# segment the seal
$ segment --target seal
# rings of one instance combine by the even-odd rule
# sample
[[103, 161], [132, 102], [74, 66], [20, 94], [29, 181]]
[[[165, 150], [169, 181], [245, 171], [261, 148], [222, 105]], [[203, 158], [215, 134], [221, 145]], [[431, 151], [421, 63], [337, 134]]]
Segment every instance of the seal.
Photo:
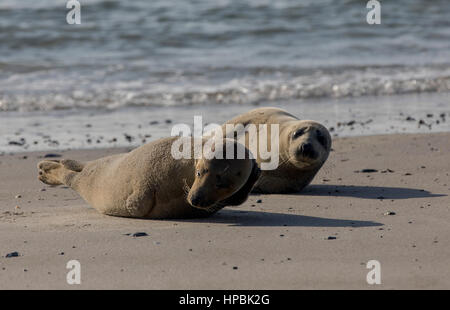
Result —
[[[279, 155], [277, 169], [267, 170], [262, 169], [261, 176], [253, 188], [253, 192], [266, 193], [286, 193], [299, 192], [312, 181], [316, 174], [328, 158], [331, 148], [331, 137], [326, 127], [317, 122], [310, 120], [301, 120], [286, 111], [282, 109], [270, 107], [258, 108], [238, 116], [226, 122], [221, 128], [227, 137], [233, 138], [249, 147], [250, 141], [255, 138], [260, 146], [260, 125], [267, 125], [267, 142], [268, 148], [272, 148], [270, 136], [271, 132], [270, 125], [275, 124], [279, 125], [279, 141], [278, 150]], [[247, 129], [249, 124], [254, 124], [258, 134], [251, 137]], [[258, 150], [256, 159], [259, 166], [268, 159], [262, 159], [260, 150]], [[235, 125], [242, 124], [241, 128], [246, 128], [240, 131], [226, 124]]]
[[[38, 179], [43, 182], [50, 185], [66, 185], [74, 190], [93, 207], [101, 213], [114, 216], [126, 217], [159, 219], [205, 217], [213, 214], [225, 206], [241, 204], [246, 200], [253, 186], [261, 173], [255, 160], [251, 159], [247, 150], [245, 159], [218, 159], [221, 157], [212, 157], [208, 159], [203, 156], [198, 159], [194, 158], [194, 143], [189, 143], [191, 147], [191, 154], [190, 158], [174, 159], [171, 153], [172, 144], [179, 139], [185, 139], [194, 140], [190, 137], [172, 137], [154, 141], [144, 145], [128, 153], [113, 155], [84, 163], [69, 159], [59, 160], [45, 160], [38, 163], [39, 174]], [[211, 148], [212, 152], [224, 151], [217, 149]], [[233, 145], [237, 145], [237, 141], [231, 140]], [[224, 142], [223, 148], [227, 147]]]

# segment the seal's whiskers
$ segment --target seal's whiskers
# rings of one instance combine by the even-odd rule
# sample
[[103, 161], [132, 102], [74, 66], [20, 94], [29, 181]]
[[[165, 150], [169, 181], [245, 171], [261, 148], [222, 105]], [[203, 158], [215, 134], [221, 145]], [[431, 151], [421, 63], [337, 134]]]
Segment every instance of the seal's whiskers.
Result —
[[185, 195], [187, 198], [187, 196], [189, 193], [191, 189], [191, 188], [187, 183], [186, 178], [183, 179], [184, 184], [183, 189]]

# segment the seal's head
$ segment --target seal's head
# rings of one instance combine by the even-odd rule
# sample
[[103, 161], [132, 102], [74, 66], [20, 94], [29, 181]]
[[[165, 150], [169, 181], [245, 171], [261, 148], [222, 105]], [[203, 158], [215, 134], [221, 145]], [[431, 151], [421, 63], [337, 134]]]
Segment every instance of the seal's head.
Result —
[[320, 166], [327, 160], [331, 147], [331, 137], [328, 131], [324, 126], [317, 122], [309, 120], [294, 121], [288, 128], [287, 132], [288, 146], [288, 154], [290, 163], [297, 167], [302, 168], [315, 167]]
[[[249, 151], [242, 145], [233, 140], [228, 140], [228, 143], [221, 144], [220, 150], [221, 154], [213, 148], [215, 155], [212, 159], [207, 159], [203, 158], [195, 161], [195, 180], [191, 187], [186, 200], [193, 206], [199, 208], [208, 210], [219, 205], [223, 207], [227, 205], [238, 205], [244, 202], [260, 175], [260, 171], [255, 160], [249, 157]], [[234, 144], [234, 155], [231, 159], [227, 159], [226, 152], [226, 148]], [[243, 158], [238, 157], [236, 151], [238, 146], [244, 148], [244, 154]]]

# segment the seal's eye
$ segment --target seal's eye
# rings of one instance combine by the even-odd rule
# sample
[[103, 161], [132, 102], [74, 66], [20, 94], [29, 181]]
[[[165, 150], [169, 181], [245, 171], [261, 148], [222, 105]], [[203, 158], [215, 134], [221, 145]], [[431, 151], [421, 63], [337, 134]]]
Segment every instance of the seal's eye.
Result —
[[201, 176], [200, 170], [199, 172], [197, 169], [196, 174], [196, 176], [199, 177]]
[[327, 142], [327, 138], [323, 135], [321, 131], [317, 130], [316, 131], [316, 136], [317, 140], [322, 146], [326, 148]]
[[304, 133], [304, 129], [297, 129], [299, 130], [295, 131], [292, 137], [294, 139], [295, 139], [303, 135]]

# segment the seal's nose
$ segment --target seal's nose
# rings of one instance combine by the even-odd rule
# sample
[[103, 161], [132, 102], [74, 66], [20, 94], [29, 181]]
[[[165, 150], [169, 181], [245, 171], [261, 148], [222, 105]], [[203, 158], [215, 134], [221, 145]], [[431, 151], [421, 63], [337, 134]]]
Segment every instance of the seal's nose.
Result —
[[199, 206], [201, 201], [200, 197], [197, 195], [195, 195], [195, 196], [191, 198], [191, 204], [195, 206]]
[[314, 159], [318, 157], [318, 153], [314, 150], [314, 148], [312, 144], [308, 142], [306, 142], [299, 147], [298, 151], [302, 156]]
[[314, 151], [313, 147], [311, 143], [304, 143], [306, 144], [302, 144], [301, 149], [303, 153], [310, 153]]

